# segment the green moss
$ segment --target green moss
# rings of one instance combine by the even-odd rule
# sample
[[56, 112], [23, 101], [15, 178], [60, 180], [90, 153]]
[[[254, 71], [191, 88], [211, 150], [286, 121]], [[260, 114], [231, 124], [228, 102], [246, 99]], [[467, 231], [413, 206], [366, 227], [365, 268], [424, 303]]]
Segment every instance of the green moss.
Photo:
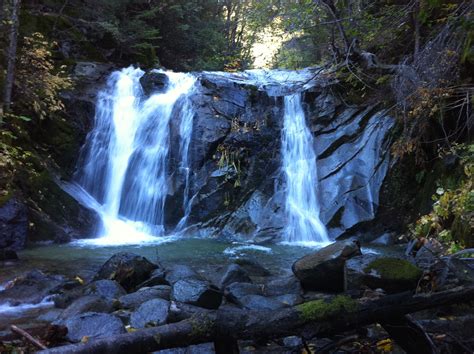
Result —
[[356, 301], [347, 296], [339, 295], [330, 301], [320, 300], [316, 300], [308, 302], [302, 304], [297, 306], [297, 308], [300, 313], [302, 318], [306, 321], [313, 321], [322, 320], [329, 317], [337, 314], [343, 311], [348, 312], [352, 312], [356, 311], [358, 305]]
[[387, 257], [388, 258], [380, 258], [373, 261], [363, 270], [367, 273], [372, 271], [376, 271], [383, 279], [397, 281], [417, 281], [421, 277], [422, 273], [420, 269], [409, 262], [403, 259]]
[[199, 338], [208, 335], [213, 325], [213, 323], [210, 319], [203, 316], [202, 316], [197, 315], [192, 318], [191, 322], [192, 330], [190, 336], [194, 338]]

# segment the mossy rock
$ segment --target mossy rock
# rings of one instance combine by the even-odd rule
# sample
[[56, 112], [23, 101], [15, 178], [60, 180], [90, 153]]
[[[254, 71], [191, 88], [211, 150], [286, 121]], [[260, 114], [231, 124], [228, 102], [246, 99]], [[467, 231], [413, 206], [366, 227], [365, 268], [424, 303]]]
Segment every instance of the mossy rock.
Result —
[[343, 311], [348, 313], [356, 311], [358, 305], [356, 301], [347, 296], [339, 295], [329, 301], [321, 300], [316, 300], [307, 302], [297, 306], [298, 311], [299, 311], [302, 318], [306, 321], [315, 321], [328, 319], [332, 316], [339, 315]]
[[389, 257], [382, 257], [378, 255], [366, 255], [355, 257], [347, 261], [345, 267], [345, 291], [360, 290], [366, 286], [373, 289], [382, 288], [388, 293], [395, 293], [415, 289], [419, 280], [422, 275], [422, 270], [403, 258]]

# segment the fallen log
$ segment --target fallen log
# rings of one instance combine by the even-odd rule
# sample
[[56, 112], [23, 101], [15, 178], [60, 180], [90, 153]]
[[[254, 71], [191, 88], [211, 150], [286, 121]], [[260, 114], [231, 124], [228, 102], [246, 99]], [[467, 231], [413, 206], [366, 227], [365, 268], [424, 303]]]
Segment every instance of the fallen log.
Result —
[[342, 295], [336, 297], [328, 302], [318, 300], [282, 310], [270, 311], [218, 310], [200, 313], [180, 322], [110, 337], [93, 340], [89, 342], [48, 349], [40, 352], [44, 354], [63, 353], [143, 353], [209, 342], [219, 342], [223, 340], [279, 338], [302, 333], [304, 337], [326, 336], [373, 323], [389, 321], [410, 313], [445, 305], [474, 301], [474, 286], [460, 287], [432, 294], [415, 294], [408, 292], [386, 296], [378, 300], [361, 303]]

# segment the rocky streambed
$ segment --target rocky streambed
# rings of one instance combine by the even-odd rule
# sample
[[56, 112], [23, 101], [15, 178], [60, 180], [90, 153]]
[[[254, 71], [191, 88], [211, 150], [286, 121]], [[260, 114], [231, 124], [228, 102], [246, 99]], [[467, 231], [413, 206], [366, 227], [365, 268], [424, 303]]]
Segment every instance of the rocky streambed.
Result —
[[[143, 257], [139, 249], [114, 254], [104, 262], [100, 257], [83, 270], [72, 267], [61, 275], [58, 262], [55, 271], [30, 270], [11, 279], [0, 292], [0, 309], [5, 310], [5, 304], [20, 309], [31, 306], [24, 316], [3, 312], [2, 329], [0, 333], [0, 343], [6, 351], [10, 345], [27, 346], [20, 338], [9, 333], [8, 325], [16, 324], [36, 336], [47, 346], [58, 346], [73, 343], [92, 343], [102, 338], [108, 338], [170, 323], [174, 323], [208, 314], [215, 310], [248, 316], [255, 313], [270, 313], [283, 310], [313, 311], [313, 307], [323, 315], [332, 310], [326, 304], [338, 304], [344, 308], [346, 301], [369, 301], [405, 291], [426, 291], [424, 278], [436, 259], [428, 257], [428, 246], [408, 256], [393, 248], [388, 254], [369, 248], [361, 248], [356, 240], [337, 242], [319, 250], [297, 248], [283, 256], [282, 249], [252, 249], [241, 245], [217, 244], [204, 246], [215, 254], [218, 247], [228, 256], [212, 258], [206, 263], [199, 256], [198, 239], [190, 243], [176, 243], [175, 246], [194, 250], [196, 255], [192, 262], [183, 251], [181, 260], [166, 257], [167, 252], [159, 247], [155, 248], [156, 254]], [[322, 349], [333, 339], [313, 339], [305, 333], [293, 333], [296, 335], [249, 341], [237, 341], [241, 352], [298, 352], [306, 345]], [[428, 291], [448, 289], [470, 281], [474, 272], [465, 261], [451, 269], [440, 288]], [[367, 343], [374, 343], [387, 337], [387, 333], [379, 327], [374, 327], [362, 336]], [[178, 353], [214, 353], [214, 344], [210, 343], [172, 351]], [[438, 317], [433, 312], [423, 315], [431, 321]], [[280, 262], [270, 262], [275, 257]]]

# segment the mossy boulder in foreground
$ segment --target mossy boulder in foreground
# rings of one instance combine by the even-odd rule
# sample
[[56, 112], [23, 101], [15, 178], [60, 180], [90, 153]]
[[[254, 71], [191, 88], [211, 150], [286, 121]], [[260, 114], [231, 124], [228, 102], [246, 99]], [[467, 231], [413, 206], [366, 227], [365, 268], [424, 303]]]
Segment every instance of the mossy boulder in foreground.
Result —
[[422, 270], [405, 259], [393, 257], [383, 257], [376, 255], [366, 255], [352, 258], [346, 262], [345, 269], [345, 290], [358, 290], [365, 286], [373, 289], [380, 288], [384, 289], [387, 293], [394, 293], [408, 290], [415, 289], [419, 280], [422, 275]]

